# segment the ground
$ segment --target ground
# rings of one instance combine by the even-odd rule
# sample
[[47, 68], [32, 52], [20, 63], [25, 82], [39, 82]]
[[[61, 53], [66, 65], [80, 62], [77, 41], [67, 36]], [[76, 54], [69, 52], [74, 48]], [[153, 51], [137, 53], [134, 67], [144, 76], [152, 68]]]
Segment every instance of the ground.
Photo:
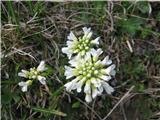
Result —
[[[141, 2], [129, 1], [122, 2], [118, 1], [114, 2], [101, 1], [93, 2], [65, 2], [21, 1], [14, 2], [8, 1], [3, 1], [1, 4], [1, 84], [1, 111], [3, 120], [80, 120], [160, 120], [160, 36], [160, 2]], [[67, 81], [64, 75], [64, 65], [66, 65], [68, 60], [65, 54], [62, 53], [61, 48], [65, 46], [69, 32], [72, 31], [79, 36], [82, 32], [82, 28], [85, 27], [91, 27], [94, 34], [94, 36], [101, 36], [100, 45], [104, 52], [104, 56], [109, 55], [116, 66], [116, 71], [117, 73], [114, 79], [112, 79], [110, 84], [115, 88], [115, 92], [111, 95], [104, 94], [98, 97], [92, 102], [88, 104], [84, 101], [84, 93], [78, 94], [76, 92], [68, 93], [63, 86]], [[49, 70], [47, 74], [47, 85], [45, 86], [38, 83], [33, 84], [26, 93], [23, 93], [18, 85], [18, 83], [23, 79], [16, 74], [22, 69], [28, 69], [34, 66], [37, 66], [41, 60], [45, 60]]]

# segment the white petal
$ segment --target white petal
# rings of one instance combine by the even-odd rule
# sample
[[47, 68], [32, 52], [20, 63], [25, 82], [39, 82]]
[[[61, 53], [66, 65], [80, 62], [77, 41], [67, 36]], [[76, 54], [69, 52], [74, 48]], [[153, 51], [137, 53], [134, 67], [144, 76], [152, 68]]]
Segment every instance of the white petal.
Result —
[[116, 72], [117, 71], [113, 70], [109, 73], [113, 76], [115, 76]]
[[72, 59], [67, 63], [71, 63], [69, 64], [73, 67], [76, 67], [78, 62], [77, 61], [74, 57], [73, 59]]
[[101, 65], [101, 60], [98, 60], [95, 64], [95, 66], [97, 66]]
[[18, 76], [22, 77], [26, 77], [25, 78], [27, 77], [26, 74], [27, 73], [20, 72], [19, 71]]
[[38, 71], [44, 71], [48, 69], [45, 67], [45, 61], [41, 61], [38, 67], [37, 68]]
[[66, 66], [65, 67], [65, 73], [64, 73], [66, 77], [66, 79], [68, 79], [74, 76], [73, 69], [73, 68]]
[[91, 82], [95, 87], [97, 87], [101, 86], [101, 84], [100, 80], [96, 79], [92, 79]]
[[97, 39], [91, 41], [92, 44], [96, 44], [99, 45], [99, 41], [100, 37], [95, 38]]
[[82, 85], [77, 85], [77, 92], [80, 93], [82, 89], [82, 87], [81, 89]]
[[37, 77], [34, 75], [31, 77], [34, 79]]
[[29, 72], [26, 70], [24, 70], [22, 69], [21, 71], [26, 74], [27, 73]]
[[103, 81], [103, 86], [105, 90], [108, 94], [112, 94], [110, 93], [114, 92], [114, 88], [109, 85], [108, 83], [104, 82]]
[[91, 49], [91, 53], [93, 57], [99, 57], [103, 52], [101, 48], [100, 48], [96, 50], [95, 49]]
[[91, 37], [93, 33], [91, 32], [91, 28], [87, 28], [85, 27], [83, 28], [82, 28], [84, 32], [84, 34], [83, 39], [87, 38], [90, 39], [90, 37]]
[[97, 88], [98, 92], [98, 95], [101, 95], [103, 91], [103, 86], [101, 86]]
[[81, 92], [83, 84], [84, 84], [85, 79], [83, 79], [78, 82], [77, 83], [77, 92]]
[[69, 61], [69, 63], [70, 63], [72, 67], [78, 67], [79, 64], [81, 59], [80, 55], [78, 55], [76, 56]]
[[88, 103], [92, 101], [91, 94], [86, 94], [85, 99], [87, 103], [88, 101]]
[[102, 54], [103, 52], [101, 48], [99, 48], [96, 52], [97, 57], [98, 56]]
[[87, 52], [84, 58], [85, 61], [91, 61], [91, 54], [88, 52]]
[[91, 82], [93, 84], [97, 84], [97, 80], [96, 79], [92, 79]]
[[63, 47], [62, 50], [63, 53], [67, 54], [68, 58], [70, 59], [72, 55], [72, 53], [69, 49], [68, 47]]
[[73, 91], [74, 90], [77, 89], [77, 82], [79, 79], [79, 77], [78, 77], [73, 80], [71, 81], [73, 82], [71, 87]]
[[72, 90], [77, 89], [77, 81], [80, 79], [78, 77], [76, 78], [70, 82], [67, 83], [63, 86], [65, 86], [67, 91], [70, 92]]
[[67, 83], [63, 86], [65, 86], [67, 91], [69, 92], [73, 89], [71, 89], [72, 83], [72, 81]]
[[106, 56], [101, 63], [104, 65], [110, 65], [112, 62], [112, 60], [109, 60], [109, 56]]
[[102, 75], [99, 77], [105, 81], [109, 81], [111, 78], [111, 77], [106, 75]]
[[93, 33], [94, 32], [89, 32], [87, 36], [85, 37], [89, 39], [90, 39]]
[[72, 31], [71, 31], [68, 37], [66, 37], [70, 40], [74, 40], [72, 41], [77, 40], [76, 36], [74, 35]]
[[25, 86], [26, 84], [26, 82], [22, 82], [24, 81], [20, 82], [17, 84], [20, 86]]
[[82, 28], [84, 32], [85, 33], [86, 33], [88, 29], [86, 28], [88, 27], [84, 27]]
[[84, 92], [90, 94], [91, 94], [91, 88], [90, 83], [91, 82], [87, 81], [84, 88]]
[[21, 88], [22, 92], [26, 92], [27, 91], [27, 87], [29, 86], [26, 85]]
[[63, 53], [68, 54], [69, 52], [69, 48], [67, 47], [63, 47], [62, 50]]
[[88, 35], [88, 34], [91, 30], [91, 28], [84, 27], [82, 28], [84, 32], [84, 35]]
[[67, 41], [67, 46], [71, 47], [75, 44], [74, 43], [73, 41]]
[[98, 92], [97, 88], [92, 88], [92, 96], [93, 100], [98, 94]]
[[109, 75], [114, 75], [115, 74], [114, 69], [115, 69], [115, 65], [114, 64], [108, 67], [108, 68], [104, 70], [105, 73]]
[[30, 71], [34, 70], [32, 69], [34, 68], [30, 68]]
[[42, 76], [38, 76], [38, 79], [42, 85], [45, 85], [46, 83], [46, 78]]

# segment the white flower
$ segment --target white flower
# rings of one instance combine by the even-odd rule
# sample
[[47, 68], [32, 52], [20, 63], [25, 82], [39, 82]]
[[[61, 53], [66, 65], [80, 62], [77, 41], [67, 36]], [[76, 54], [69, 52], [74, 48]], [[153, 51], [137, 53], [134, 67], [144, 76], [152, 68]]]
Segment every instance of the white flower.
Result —
[[[23, 77], [30, 79], [38, 79], [39, 80], [38, 76], [43, 72], [48, 69], [47, 68], [45, 65], [45, 62], [43, 61], [42, 60], [37, 68], [33, 67], [32, 69], [31, 67], [29, 71], [25, 70], [20, 70], [22, 71], [18, 73], [18, 76]], [[41, 76], [43, 79], [44, 81], [44, 77]]]
[[[70, 65], [70, 68], [69, 66], [65, 66], [65, 73], [66, 79], [74, 79], [64, 85], [65, 86], [67, 91], [77, 90], [77, 92], [81, 92], [84, 85], [84, 92], [86, 95], [85, 100], [87, 101], [85, 102], [90, 102], [97, 96], [102, 94], [103, 90], [105, 90], [107, 94], [111, 94], [114, 90], [114, 88], [110, 86], [107, 82], [115, 75], [115, 66], [113, 63], [111, 66], [112, 61], [111, 60], [110, 61], [108, 56], [103, 59], [102, 62], [100, 59], [99, 61], [99, 56], [104, 52], [100, 49], [97, 50], [91, 49], [91, 52], [86, 54], [84, 57], [77, 56], [72, 59], [69, 61]], [[86, 32], [86, 37], [87, 35], [87, 30]]]
[[46, 85], [46, 78], [44, 77], [39, 75], [37, 78], [42, 85]]
[[95, 38], [97, 39], [91, 41], [91, 43], [99, 45], [99, 41], [100, 37]]
[[68, 83], [63, 86], [65, 86], [67, 91], [70, 92], [72, 92], [70, 91], [76, 89], [75, 83], [79, 80], [80, 80], [78, 76], [77, 78], [76, 78], [70, 82], [68, 82]]
[[21, 88], [22, 92], [26, 92], [28, 87], [28, 86], [32, 84], [32, 82], [33, 81], [29, 80], [25, 82], [23, 82], [23, 81], [18, 83], [18, 84]]
[[68, 79], [74, 76], [73, 69], [71, 67], [65, 66], [65, 73], [64, 73], [66, 77], [66, 79]]
[[87, 28], [85, 27], [83, 28], [82, 28], [84, 32], [84, 34], [83, 38], [89, 38], [90, 40], [90, 36], [91, 37], [93, 33], [91, 32], [91, 28]]
[[110, 65], [112, 62], [112, 60], [109, 60], [109, 56], [107, 56], [103, 59], [102, 64], [106, 65]]
[[62, 50], [63, 53], [67, 54], [68, 58], [71, 59], [72, 55], [77, 54], [75, 55], [85, 56], [87, 52], [90, 52], [93, 47], [93, 45], [99, 45], [99, 41], [100, 37], [95, 38], [97, 39], [92, 40], [91, 38], [93, 33], [91, 32], [91, 28], [88, 28], [84, 27], [83, 30], [84, 31], [84, 35], [82, 37], [78, 37], [78, 38], [72, 33], [74, 32], [70, 32], [69, 36], [67, 37], [68, 39], [67, 43], [67, 47], [63, 47]]
[[42, 60], [37, 68], [37, 71], [42, 71], [40, 72], [47, 70], [47, 67], [45, 67], [45, 62], [43, 61]]
[[18, 76], [23, 77], [28, 79], [32, 79], [30, 80], [29, 80], [26, 82], [20, 82], [19, 85], [20, 86], [22, 87], [22, 91], [24, 92], [28, 91], [27, 90], [28, 85], [30, 85], [30, 81], [32, 80], [36, 80], [35, 79], [39, 81], [42, 85], [45, 85], [46, 83], [46, 78], [42, 75], [42, 71], [43, 72], [48, 69], [47, 68], [45, 65], [45, 62], [43, 61], [42, 60], [37, 68], [33, 67], [32, 69], [31, 67], [29, 71], [25, 70], [20, 70], [22, 71], [18, 73]]
[[88, 103], [92, 101], [92, 99], [91, 94], [86, 94], [85, 99], [87, 103], [88, 101]]
[[107, 83], [103, 81], [102, 80], [102, 85], [105, 90], [108, 94], [112, 94], [110, 93], [114, 92], [114, 89]]
[[23, 70], [22, 68], [21, 72], [18, 73], [18, 76], [22, 77], [27, 78], [29, 72], [27, 70]]
[[114, 69], [115, 69], [115, 65], [114, 64], [105, 69], [102, 69], [101, 72], [105, 74], [115, 76], [116, 73]]

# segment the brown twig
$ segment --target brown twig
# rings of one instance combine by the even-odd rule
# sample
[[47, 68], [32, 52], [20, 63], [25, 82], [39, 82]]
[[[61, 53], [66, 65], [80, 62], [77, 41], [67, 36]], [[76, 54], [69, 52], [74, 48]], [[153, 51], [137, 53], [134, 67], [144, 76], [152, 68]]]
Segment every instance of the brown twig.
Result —
[[75, 96], [73, 96], [73, 97], [83, 104], [89, 109], [97, 116], [99, 120], [102, 120], [101, 116], [94, 110], [86, 103], [82, 101], [82, 100]]
[[128, 97], [130, 92], [132, 91], [135, 86], [131, 86], [130, 88], [123, 96], [117, 103], [110, 111], [102, 120], [106, 120], [110, 115], [117, 107], [124, 99]]
[[94, 118], [93, 112], [94, 110], [96, 99], [97, 98], [95, 98], [92, 105], [91, 118], [91, 120], [95, 119]]

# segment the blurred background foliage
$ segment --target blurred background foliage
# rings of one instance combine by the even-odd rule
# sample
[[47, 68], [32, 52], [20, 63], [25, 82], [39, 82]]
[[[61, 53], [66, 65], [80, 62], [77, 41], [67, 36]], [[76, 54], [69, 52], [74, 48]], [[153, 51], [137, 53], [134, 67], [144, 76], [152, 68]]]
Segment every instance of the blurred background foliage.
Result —
[[[1, 56], [2, 72], [1, 80], [2, 120], [34, 120], [38, 119], [43, 120], [96, 120], [103, 119], [107, 114], [121, 98], [128, 91], [131, 86], [135, 86], [133, 91], [116, 107], [106, 120], [155, 120], [160, 118], [160, 43], [160, 2], [125, 1], [121, 2], [121, 1], [77, 2], [59, 2], [25, 1], [19, 1], [15, 2], [11, 1], [3, 1], [1, 4], [1, 34], [2, 40], [1, 44], [2, 52]], [[65, 44], [67, 36], [72, 29], [79, 36], [82, 32], [81, 28], [85, 26], [91, 27], [94, 32], [94, 36], [101, 36], [100, 46], [103, 48], [105, 55], [109, 55], [113, 60], [117, 67], [117, 76], [111, 81], [111, 85], [115, 87], [115, 93], [111, 96], [105, 94], [89, 104], [84, 103], [84, 94], [69, 94], [64, 90], [63, 86], [67, 81], [63, 75], [64, 71], [63, 66], [67, 64], [67, 60], [66, 56], [62, 54], [61, 49]], [[17, 74], [21, 69], [29, 69], [30, 67], [37, 66], [41, 60], [45, 60], [48, 65], [49, 69], [48, 71], [47, 86], [43, 86], [38, 83], [32, 85], [27, 93], [22, 93], [17, 83], [23, 79], [17, 76]]]

